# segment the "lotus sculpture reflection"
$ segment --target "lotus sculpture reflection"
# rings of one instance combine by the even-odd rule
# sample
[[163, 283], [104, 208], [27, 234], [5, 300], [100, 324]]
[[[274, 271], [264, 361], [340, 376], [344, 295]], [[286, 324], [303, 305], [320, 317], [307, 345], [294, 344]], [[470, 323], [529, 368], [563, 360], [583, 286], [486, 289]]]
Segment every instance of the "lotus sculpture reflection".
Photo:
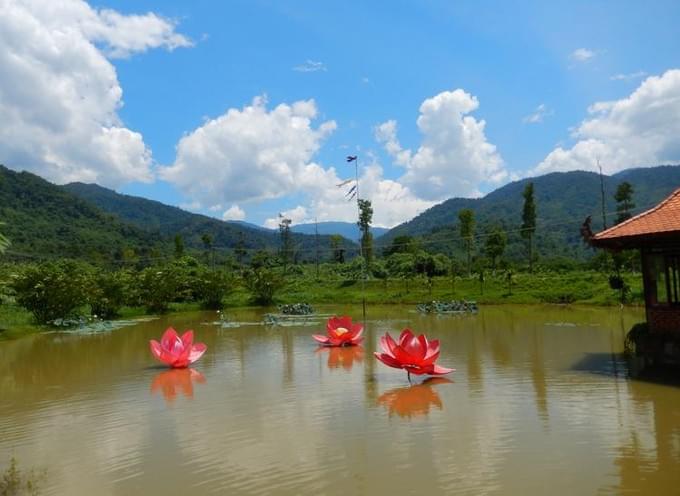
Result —
[[193, 383], [206, 384], [206, 378], [199, 372], [190, 368], [183, 369], [173, 369], [164, 371], [155, 376], [151, 385], [151, 390], [152, 394], [160, 391], [167, 402], [172, 404], [180, 391], [186, 398], [193, 398]]
[[329, 369], [336, 369], [340, 367], [348, 371], [352, 369], [354, 362], [362, 362], [364, 355], [364, 350], [362, 346], [338, 347], [320, 346], [317, 351], [317, 353], [328, 353], [328, 358], [327, 365]]
[[318, 342], [324, 346], [338, 347], [339, 346], [354, 346], [359, 344], [363, 339], [362, 335], [363, 331], [363, 325], [359, 323], [353, 323], [351, 317], [347, 316], [339, 317], [335, 316], [329, 319], [326, 326], [327, 332], [327, 336], [319, 335], [311, 336]]
[[390, 416], [395, 414], [403, 418], [410, 418], [418, 416], [427, 416], [432, 406], [440, 410], [444, 408], [438, 393], [432, 386], [439, 384], [453, 383], [450, 380], [443, 377], [432, 377], [425, 380], [423, 383], [394, 389], [386, 392], [377, 398], [377, 403], [385, 406], [388, 410]]
[[185, 368], [197, 360], [205, 353], [207, 346], [203, 343], [193, 343], [194, 334], [192, 330], [188, 330], [180, 337], [174, 329], [171, 327], [164, 332], [160, 342], [153, 340], [150, 341], [150, 348], [154, 357], [161, 362], [173, 368]]
[[387, 333], [379, 340], [383, 353], [374, 352], [376, 358], [389, 367], [407, 370], [409, 383], [411, 374], [420, 375], [442, 375], [447, 374], [455, 370], [434, 364], [440, 353], [439, 340], [428, 341], [424, 333], [416, 337], [410, 329], [403, 329], [397, 342]]

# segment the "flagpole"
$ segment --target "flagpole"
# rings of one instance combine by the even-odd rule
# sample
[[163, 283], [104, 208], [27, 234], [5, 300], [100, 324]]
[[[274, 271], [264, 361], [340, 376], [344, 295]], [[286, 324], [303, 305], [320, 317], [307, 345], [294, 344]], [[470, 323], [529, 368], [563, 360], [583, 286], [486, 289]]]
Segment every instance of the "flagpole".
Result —
[[[366, 269], [366, 259], [364, 258], [362, 238], [359, 240], [360, 256], [362, 257], [361, 280], [362, 306], [364, 326], [366, 319], [366, 302], [365, 291]], [[356, 156], [348, 156], [346, 160], [355, 162], [355, 190], [358, 218], [358, 223], [360, 222], [361, 216], [359, 184], [358, 165], [358, 155]]]

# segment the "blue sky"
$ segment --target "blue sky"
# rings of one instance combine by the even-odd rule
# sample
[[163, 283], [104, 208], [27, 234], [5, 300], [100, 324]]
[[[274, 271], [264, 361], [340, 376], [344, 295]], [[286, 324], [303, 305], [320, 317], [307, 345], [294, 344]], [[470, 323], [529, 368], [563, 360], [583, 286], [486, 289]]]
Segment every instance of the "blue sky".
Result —
[[[343, 159], [349, 153], [358, 154], [365, 169], [365, 195], [375, 199], [377, 223], [389, 227], [450, 196], [481, 195], [515, 178], [558, 170], [591, 169], [600, 158], [606, 171], [680, 161], [680, 149], [671, 136], [680, 126], [680, 58], [680, 5], [676, 2], [392, 2], [156, 1], [65, 1], [71, 8], [52, 14], [82, 30], [82, 41], [102, 53], [102, 60], [83, 61], [102, 73], [102, 88], [118, 85], [123, 94], [107, 107], [86, 112], [106, 125], [126, 130], [124, 156], [130, 157], [129, 171], [110, 173], [121, 140], [111, 140], [109, 159], [94, 154], [90, 162], [99, 165], [65, 171], [59, 160], [73, 164], [86, 159], [76, 140], [95, 140], [80, 128], [71, 132], [73, 143], [59, 142], [39, 154], [0, 137], [1, 158], [9, 167], [29, 169], [57, 182], [92, 179], [121, 191], [186, 207], [218, 217], [237, 218], [263, 225], [284, 210], [299, 223], [313, 218], [350, 220], [353, 213], [333, 184], [351, 173]], [[59, 44], [55, 26], [39, 12], [39, 0], [17, 8], [15, 15], [33, 16]], [[81, 74], [55, 69], [78, 93], [83, 87]], [[314, 107], [274, 113], [275, 107], [312, 99]], [[137, 13], [142, 21], [132, 27], [118, 20]], [[258, 180], [273, 171], [273, 187], [260, 187]], [[210, 138], [202, 135], [202, 127], [216, 119]], [[43, 55], [15, 51], [29, 63]], [[245, 108], [261, 113], [264, 120], [250, 120]], [[376, 128], [392, 120], [394, 125], [383, 128], [382, 138], [376, 140]], [[194, 134], [181, 153], [177, 150], [181, 138]], [[304, 132], [290, 131], [301, 117]], [[82, 101], [72, 95], [75, 116]], [[22, 116], [21, 126], [39, 126]], [[248, 161], [266, 155], [254, 169]], [[249, 147], [236, 150], [246, 135]], [[219, 121], [231, 108], [238, 114]], [[597, 102], [614, 102], [590, 111]], [[286, 152], [286, 144], [305, 153]], [[105, 73], [107, 62], [116, 73]]]

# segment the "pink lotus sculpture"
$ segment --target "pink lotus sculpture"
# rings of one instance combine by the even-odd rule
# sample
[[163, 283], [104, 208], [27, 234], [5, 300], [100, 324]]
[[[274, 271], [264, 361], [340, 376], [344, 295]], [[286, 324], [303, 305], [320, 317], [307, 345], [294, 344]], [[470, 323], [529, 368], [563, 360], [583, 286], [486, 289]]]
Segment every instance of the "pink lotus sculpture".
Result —
[[420, 375], [440, 375], [447, 374], [455, 370], [438, 366], [435, 362], [440, 354], [439, 340], [428, 341], [426, 336], [422, 334], [416, 337], [410, 329], [404, 329], [401, 333], [397, 342], [387, 333], [379, 340], [383, 353], [374, 352], [377, 359], [390, 367], [407, 370], [409, 383], [411, 374]]
[[155, 358], [173, 368], [185, 368], [200, 358], [207, 351], [207, 346], [203, 343], [199, 343], [193, 344], [193, 330], [188, 330], [180, 337], [174, 329], [170, 327], [164, 333], [159, 344], [156, 340], [150, 340], [150, 349]]
[[362, 335], [363, 331], [363, 325], [358, 323], [352, 323], [351, 317], [347, 316], [339, 317], [335, 316], [327, 320], [327, 336], [317, 335], [312, 336], [316, 341], [325, 346], [329, 346], [333, 347], [340, 346], [354, 346], [359, 344], [363, 339]]

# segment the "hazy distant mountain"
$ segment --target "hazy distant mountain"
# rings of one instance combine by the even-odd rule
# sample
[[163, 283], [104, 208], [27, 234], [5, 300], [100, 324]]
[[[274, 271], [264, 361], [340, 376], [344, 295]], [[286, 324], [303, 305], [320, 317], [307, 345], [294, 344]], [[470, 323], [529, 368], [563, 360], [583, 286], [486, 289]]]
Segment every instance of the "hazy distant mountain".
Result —
[[[338, 234], [353, 241], [359, 241], [361, 234], [357, 223], [328, 221], [318, 223], [318, 233], [328, 235]], [[300, 224], [292, 226], [292, 231], [305, 234], [315, 234], [317, 225], [312, 223], [308, 224]], [[388, 229], [379, 227], [371, 227], [374, 239], [376, 239], [388, 231]]]
[[[600, 176], [591, 172], [575, 171], [562, 173], [553, 173], [510, 183], [478, 199], [452, 198], [427, 210], [413, 219], [394, 228], [380, 238], [379, 245], [386, 246], [395, 236], [408, 235], [419, 237], [423, 247], [431, 251], [462, 254], [462, 245], [458, 233], [458, 212], [466, 207], [474, 210], [477, 223], [477, 234], [487, 232], [494, 225], [499, 225], [508, 231], [508, 255], [521, 258], [526, 248], [517, 231], [521, 223], [521, 212], [523, 204], [522, 192], [528, 182], [533, 181], [537, 206], [537, 220], [536, 243], [539, 253], [550, 256], [559, 255], [582, 257], [592, 252], [581, 243], [579, 228], [586, 216], [592, 215], [594, 231], [602, 228]], [[660, 201], [680, 186], [680, 166], [656, 166], [658, 167], [629, 169], [610, 176], [605, 176], [607, 224], [611, 225], [615, 218], [615, 203], [613, 196], [617, 186], [624, 181], [630, 182], [634, 189], [635, 212], [647, 209]], [[483, 250], [483, 237], [477, 243], [477, 251]]]

